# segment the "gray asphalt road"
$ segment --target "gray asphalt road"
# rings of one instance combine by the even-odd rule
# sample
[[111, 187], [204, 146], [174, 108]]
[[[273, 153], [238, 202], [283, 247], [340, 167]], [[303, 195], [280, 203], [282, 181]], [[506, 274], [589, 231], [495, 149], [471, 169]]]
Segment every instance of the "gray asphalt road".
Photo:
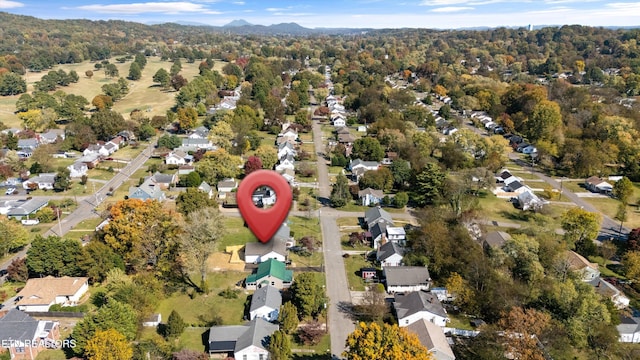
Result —
[[[346, 338], [356, 327], [347, 315], [341, 312], [339, 307], [340, 303], [351, 303], [351, 298], [344, 263], [340, 241], [340, 232], [336, 222], [336, 215], [331, 215], [331, 209], [321, 209], [319, 215], [322, 230], [326, 283], [326, 291], [329, 298], [328, 311], [328, 321], [330, 333], [332, 358], [342, 358], [342, 353], [345, 349]], [[318, 174], [319, 196], [324, 199], [329, 199], [331, 188], [329, 181], [328, 168], [323, 158], [318, 156]], [[313, 136], [316, 154], [324, 153], [324, 145], [321, 128], [317, 121], [313, 121]]]

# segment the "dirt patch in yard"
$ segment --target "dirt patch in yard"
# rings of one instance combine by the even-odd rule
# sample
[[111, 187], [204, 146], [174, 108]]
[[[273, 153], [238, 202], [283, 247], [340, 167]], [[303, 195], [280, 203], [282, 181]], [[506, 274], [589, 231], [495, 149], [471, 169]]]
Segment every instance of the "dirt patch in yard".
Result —
[[231, 263], [231, 254], [226, 253], [222, 252], [217, 252], [208, 257], [207, 264], [210, 271], [226, 271], [230, 270], [235, 271], [244, 271], [245, 267], [245, 263]]

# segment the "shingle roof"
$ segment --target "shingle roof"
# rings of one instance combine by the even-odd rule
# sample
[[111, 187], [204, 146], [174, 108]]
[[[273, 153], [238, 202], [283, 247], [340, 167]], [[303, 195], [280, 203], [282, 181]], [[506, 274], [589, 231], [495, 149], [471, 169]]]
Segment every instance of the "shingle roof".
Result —
[[411, 266], [399, 266], [397, 267], [389, 267], [384, 269], [387, 285], [394, 286], [407, 286], [425, 284], [429, 283], [431, 280], [427, 267]]
[[210, 328], [208, 350], [215, 352], [230, 352], [234, 351], [237, 339], [248, 330], [249, 326], [247, 325], [229, 325], [227, 326], [214, 326]]
[[274, 332], [279, 329], [279, 326], [271, 323], [261, 318], [255, 318], [249, 325], [249, 329], [239, 337], [236, 342], [234, 351], [237, 352], [245, 349], [250, 346], [255, 346], [266, 350], [269, 339]]
[[38, 328], [39, 321], [30, 317], [29, 315], [15, 308], [8, 311], [0, 320], [0, 339], [7, 341], [14, 340], [18, 340], [23, 341], [27, 340], [31, 341], [36, 338], [36, 332]]
[[405, 327], [410, 332], [416, 334], [421, 343], [431, 352], [435, 360], [454, 360], [455, 356], [447, 340], [442, 328], [425, 319], [421, 319]]
[[378, 248], [377, 253], [377, 258], [379, 261], [383, 261], [396, 254], [401, 255], [399, 256], [404, 256], [404, 251], [400, 245], [395, 242], [387, 242]]
[[382, 199], [384, 196], [384, 194], [382, 190], [376, 190], [371, 188], [367, 188], [363, 190], [361, 190], [358, 192], [358, 196], [360, 197], [368, 195], [371, 195], [377, 198]]
[[218, 182], [217, 185], [218, 189], [222, 188], [220, 187], [231, 188], [235, 188], [237, 185], [237, 183], [235, 179], [225, 179], [223, 180]]
[[394, 224], [391, 216], [388, 212], [383, 209], [379, 207], [373, 207], [365, 212], [364, 219], [367, 224], [371, 224], [381, 219], [390, 224]]
[[277, 278], [285, 282], [291, 282], [293, 278], [293, 273], [291, 270], [287, 270], [285, 264], [282, 262], [274, 259], [270, 259], [266, 261], [259, 264], [258, 268], [256, 273], [251, 275], [247, 277], [247, 282], [252, 283], [267, 276], [272, 276]]
[[588, 260], [579, 254], [573, 251], [566, 251], [567, 260], [570, 265], [572, 270], [581, 270], [587, 267], [589, 267], [593, 269], [598, 270], [599, 268], [598, 264], [589, 262]]
[[252, 297], [250, 307], [250, 312], [258, 309], [264, 306], [274, 309], [279, 309], [282, 304], [282, 296], [279, 290], [272, 286], [268, 285], [260, 288], [255, 291]]
[[12, 208], [8, 211], [7, 216], [24, 216], [29, 215], [47, 205], [49, 200], [31, 199], [21, 203], [17, 207]]
[[198, 190], [200, 190], [204, 192], [209, 193], [212, 189], [210, 185], [204, 181], [199, 185]]
[[622, 316], [620, 324], [616, 328], [620, 334], [632, 334], [640, 331], [640, 317], [632, 317]]
[[248, 242], [245, 246], [245, 256], [260, 256], [265, 255], [271, 252], [275, 252], [284, 256], [286, 253], [286, 247], [285, 240], [273, 238], [265, 243], [259, 242]]
[[29, 279], [24, 287], [18, 295], [23, 297], [17, 304], [18, 306], [25, 305], [47, 305], [52, 304], [57, 296], [73, 296], [89, 279], [85, 277], [63, 277], [57, 278], [50, 276], [43, 278], [35, 278]]
[[511, 237], [508, 233], [501, 231], [494, 231], [487, 233], [485, 236], [485, 243], [491, 247], [496, 248], [502, 247], [506, 242], [507, 241], [511, 239]]
[[383, 236], [386, 234], [386, 226], [384, 222], [378, 222], [373, 225], [373, 226], [368, 229], [371, 233], [373, 239], [377, 239], [378, 237]]
[[158, 172], [156, 172], [153, 176], [153, 180], [157, 183], [167, 184], [171, 184], [174, 180], [176, 175], [172, 174], [165, 174]]
[[393, 304], [399, 319], [424, 311], [443, 317], [447, 317], [447, 314], [437, 296], [426, 291], [418, 291], [405, 294], [395, 294]]

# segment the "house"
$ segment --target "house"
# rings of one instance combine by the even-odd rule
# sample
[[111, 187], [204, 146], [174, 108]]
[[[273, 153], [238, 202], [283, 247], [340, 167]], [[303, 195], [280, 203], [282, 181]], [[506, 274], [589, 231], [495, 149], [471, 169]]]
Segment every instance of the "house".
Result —
[[237, 189], [238, 185], [237, 181], [235, 179], [231, 178], [227, 178], [217, 183], [218, 197], [220, 199], [225, 199], [226, 195]]
[[278, 133], [278, 138], [282, 139], [280, 143], [284, 142], [295, 143], [298, 139], [298, 132], [293, 128], [285, 124], [286, 125], [282, 125], [287, 127], [284, 131], [279, 134]]
[[28, 219], [35, 214], [41, 209], [48, 205], [48, 200], [34, 199], [28, 200], [21, 200], [13, 204], [16, 205], [8, 210], [7, 214], [6, 214], [8, 218], [12, 218], [17, 220], [21, 220], [24, 218]]
[[618, 341], [625, 343], [640, 343], [640, 317], [634, 317], [622, 316], [620, 324], [616, 327], [618, 331], [620, 336]]
[[162, 315], [159, 313], [157, 313], [152, 315], [144, 321], [143, 321], [142, 325], [145, 327], [156, 327], [160, 325], [162, 321]]
[[499, 174], [495, 176], [496, 182], [500, 183], [504, 183], [506, 185], [514, 181], [522, 181], [521, 179], [512, 175], [510, 171], [506, 169], [503, 169]]
[[566, 260], [570, 270], [574, 272], [579, 274], [581, 281], [591, 281], [599, 277], [600, 275], [599, 267], [597, 263], [593, 263], [589, 261], [585, 258], [579, 254], [573, 251], [566, 251], [565, 256], [566, 256]]
[[508, 241], [512, 239], [511, 235], [505, 232], [501, 231], [492, 231], [487, 233], [482, 241], [482, 244], [485, 249], [497, 249], [502, 247]]
[[276, 192], [271, 189], [266, 187], [262, 187], [254, 191], [252, 195], [252, 200], [255, 205], [259, 207], [268, 206], [275, 204], [276, 200]]
[[25, 181], [24, 181], [22, 185], [25, 190], [37, 189], [46, 190], [53, 190], [55, 181], [56, 173], [42, 173], [38, 175]]
[[35, 359], [42, 350], [65, 346], [60, 340], [60, 334], [59, 323], [55, 321], [41, 320], [37, 320], [25, 313], [17, 309], [12, 309], [7, 312], [2, 312], [0, 320], [0, 331], [1, 347], [9, 351], [9, 358], [18, 360], [23, 359]]
[[338, 115], [332, 118], [332, 123], [334, 127], [344, 127], [346, 126], [346, 122], [345, 118], [341, 115]]
[[394, 242], [387, 242], [379, 247], [376, 254], [376, 258], [383, 268], [390, 266], [401, 266], [404, 255], [404, 251], [402, 247], [398, 244]]
[[357, 127], [357, 131], [360, 132], [366, 133], [367, 131], [367, 127], [364, 125], [360, 125]]
[[373, 279], [377, 277], [377, 269], [375, 268], [365, 267], [367, 268], [361, 268], [360, 271], [361, 274], [361, 278], [365, 280], [369, 280]]
[[156, 172], [151, 178], [152, 181], [158, 186], [162, 189], [167, 189], [178, 183], [179, 179], [178, 178], [177, 173], [169, 174], [165, 174], [158, 172]]
[[373, 161], [364, 161], [360, 159], [356, 159], [350, 161], [348, 169], [352, 171], [356, 170], [356, 169], [360, 168], [364, 169], [368, 171], [373, 171], [378, 170], [379, 166], [380, 168], [380, 163]]
[[27, 139], [18, 139], [18, 141], [17, 146], [19, 150], [28, 150], [32, 151], [36, 149], [39, 145], [38, 139], [36, 138], [29, 138]]
[[252, 264], [256, 264], [264, 262], [270, 259], [274, 259], [282, 262], [286, 262], [286, 240], [280, 238], [276, 239], [274, 238], [264, 243], [259, 241], [248, 242], [245, 246], [245, 263]]
[[274, 286], [279, 289], [289, 288], [291, 286], [293, 279], [293, 271], [287, 270], [283, 262], [273, 259], [268, 259], [267, 261], [260, 263], [256, 272], [246, 278], [245, 283], [246, 290], [255, 290], [263, 286], [269, 285]]
[[431, 279], [427, 267], [413, 266], [393, 266], [383, 268], [384, 276], [386, 280], [387, 292], [392, 293], [401, 293], [425, 290], [425, 291], [429, 289], [431, 284]]
[[593, 176], [586, 179], [585, 184], [586, 188], [592, 192], [610, 194], [613, 190], [613, 186], [602, 178], [595, 176]]
[[275, 170], [278, 172], [282, 172], [289, 169], [290, 170], [294, 170], [295, 168], [295, 160], [293, 156], [291, 155], [287, 155], [287, 156], [281, 159], [280, 159], [279, 163], [275, 166]]
[[62, 129], [49, 129], [48, 131], [39, 135], [39, 139], [41, 143], [49, 144], [54, 143], [59, 139], [64, 141], [65, 137], [65, 131]]
[[338, 135], [347, 135], [351, 133], [347, 127], [337, 127], [339, 128], [335, 128], [335, 133]]
[[402, 227], [387, 226], [386, 231], [386, 236], [388, 240], [392, 242], [396, 242], [404, 246], [406, 239], [406, 232], [404, 228]]
[[209, 129], [204, 126], [200, 126], [192, 130], [191, 134], [189, 134], [188, 138], [195, 139], [207, 139], [209, 134]]
[[382, 160], [381, 164], [384, 165], [391, 165], [398, 157], [397, 153], [393, 152], [387, 152]]
[[83, 176], [87, 175], [88, 169], [88, 165], [83, 162], [77, 161], [71, 165], [70, 164], [67, 168], [70, 172], [69, 176], [72, 178], [79, 178]]
[[338, 143], [348, 146], [351, 146], [355, 141], [356, 140], [354, 136], [349, 133], [345, 134], [338, 134], [337, 137]]
[[119, 148], [119, 146], [112, 142], [108, 142], [104, 144], [103, 149], [105, 149], [108, 154], [109, 155], [110, 155], [116, 152]]
[[279, 290], [272, 286], [267, 285], [256, 290], [252, 296], [249, 310], [250, 320], [254, 320], [256, 318], [261, 318], [270, 322], [275, 322], [278, 318], [280, 308], [282, 304], [282, 296]]
[[195, 166], [191, 165], [179, 165], [178, 168], [178, 172], [177, 172], [179, 176], [182, 175], [187, 175], [195, 171]]
[[207, 183], [204, 180], [198, 187], [197, 189], [207, 194], [210, 200], [213, 196], [213, 190], [211, 186]]
[[278, 159], [282, 159], [291, 156], [295, 157], [297, 154], [297, 152], [292, 144], [288, 142], [285, 142], [278, 145], [278, 151], [277, 155]]
[[405, 327], [407, 331], [416, 335], [423, 346], [431, 353], [434, 360], [455, 360], [455, 356], [445, 336], [443, 328], [425, 319], [421, 319]]
[[93, 169], [99, 164], [101, 160], [101, 155], [100, 155], [96, 153], [89, 153], [91, 154], [84, 155], [77, 160], [77, 162], [85, 163], [83, 164], [87, 165], [88, 170], [89, 169]]
[[166, 199], [166, 195], [159, 186], [157, 186], [150, 176], [138, 187], [130, 187], [128, 197], [132, 199], [151, 200], [163, 201]]
[[363, 207], [364, 206], [369, 206], [376, 205], [380, 204], [384, 197], [384, 193], [380, 190], [376, 190], [371, 188], [367, 188], [358, 192], [358, 197]]
[[50, 306], [57, 304], [64, 306], [73, 306], [77, 305], [82, 297], [88, 291], [88, 278], [84, 277], [63, 277], [57, 278], [50, 276], [43, 278], [33, 278], [28, 280], [23, 288], [17, 295], [21, 300], [16, 305], [19, 310], [27, 312], [47, 312]]
[[598, 277], [588, 282], [595, 288], [595, 291], [605, 298], [609, 298], [617, 309], [622, 309], [628, 307], [631, 300], [623, 294], [623, 293], [613, 285], [599, 277]]
[[545, 201], [541, 199], [531, 191], [531, 189], [527, 187], [527, 191], [522, 192], [518, 194], [516, 198], [517, 206], [524, 211], [530, 210], [537, 211], [541, 209], [545, 203]]
[[507, 185], [505, 187], [506, 192], [512, 192], [518, 194], [520, 194], [529, 190], [530, 189], [519, 181], [514, 181], [512, 182], [511, 182]]
[[268, 360], [270, 356], [268, 349], [268, 342], [271, 336], [279, 327], [259, 317], [246, 324], [242, 325], [214, 326], [210, 328], [208, 342], [208, 350], [210, 355], [222, 353], [239, 360]]
[[387, 242], [386, 234], [386, 230], [387, 226], [384, 222], [374, 223], [369, 229], [369, 233], [371, 240], [371, 245], [374, 249], [378, 249], [379, 246]]
[[185, 152], [183, 151], [177, 150], [169, 153], [165, 156], [165, 164], [172, 165], [183, 165], [191, 163], [193, 157]]
[[295, 175], [295, 171], [291, 169], [285, 169], [285, 170], [280, 172], [280, 173], [290, 185], [296, 186]]
[[393, 307], [397, 317], [399, 327], [406, 327], [420, 320], [425, 320], [441, 327], [445, 327], [449, 319], [447, 313], [441, 303], [435, 295], [425, 290], [420, 290], [402, 294], [395, 294], [394, 297]]
[[521, 153], [530, 155], [536, 153], [537, 153], [537, 149], [535, 146], [531, 145], [527, 145], [518, 149]]
[[96, 154], [100, 156], [106, 157], [110, 155], [110, 154], [109, 150], [104, 147], [104, 143], [98, 143], [96, 144], [92, 144], [87, 147], [83, 152], [83, 155]]
[[393, 226], [393, 221], [391, 216], [388, 212], [383, 209], [379, 207], [373, 207], [365, 212], [364, 217], [364, 221], [368, 229], [371, 229], [375, 224], [380, 223]]
[[184, 138], [182, 141], [182, 145], [177, 149], [187, 153], [191, 151], [192, 152], [198, 152], [196, 151], [201, 150], [208, 151], [215, 150], [218, 148], [211, 141], [205, 138], [204, 139], [196, 138]]

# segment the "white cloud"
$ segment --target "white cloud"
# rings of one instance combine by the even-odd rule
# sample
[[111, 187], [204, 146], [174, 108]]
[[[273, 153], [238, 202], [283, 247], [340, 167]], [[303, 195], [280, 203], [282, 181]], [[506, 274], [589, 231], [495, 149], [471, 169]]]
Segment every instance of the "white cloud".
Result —
[[22, 3], [14, 1], [10, 1], [0, 0], [0, 9], [6, 9], [23, 7], [25, 5]]
[[194, 13], [217, 14], [221, 12], [212, 11], [203, 5], [190, 2], [148, 2], [144, 3], [114, 4], [107, 5], [97, 4], [79, 6], [74, 9], [76, 9], [101, 13], [122, 14], [158, 13], [174, 14], [183, 13]]
[[448, 7], [451, 5], [484, 5], [503, 2], [514, 2], [516, 1], [502, 0], [423, 0], [418, 4], [421, 6], [432, 6], [436, 7], [441, 6]]
[[475, 8], [471, 7], [456, 7], [452, 6], [450, 7], [446, 7], [436, 8], [432, 10], [431, 11], [431, 12], [442, 13], [461, 12], [460, 11], [472, 10]]
[[245, 2], [243, 1], [234, 1], [236, 2], [232, 2], [232, 4], [237, 5], [245, 5]]

